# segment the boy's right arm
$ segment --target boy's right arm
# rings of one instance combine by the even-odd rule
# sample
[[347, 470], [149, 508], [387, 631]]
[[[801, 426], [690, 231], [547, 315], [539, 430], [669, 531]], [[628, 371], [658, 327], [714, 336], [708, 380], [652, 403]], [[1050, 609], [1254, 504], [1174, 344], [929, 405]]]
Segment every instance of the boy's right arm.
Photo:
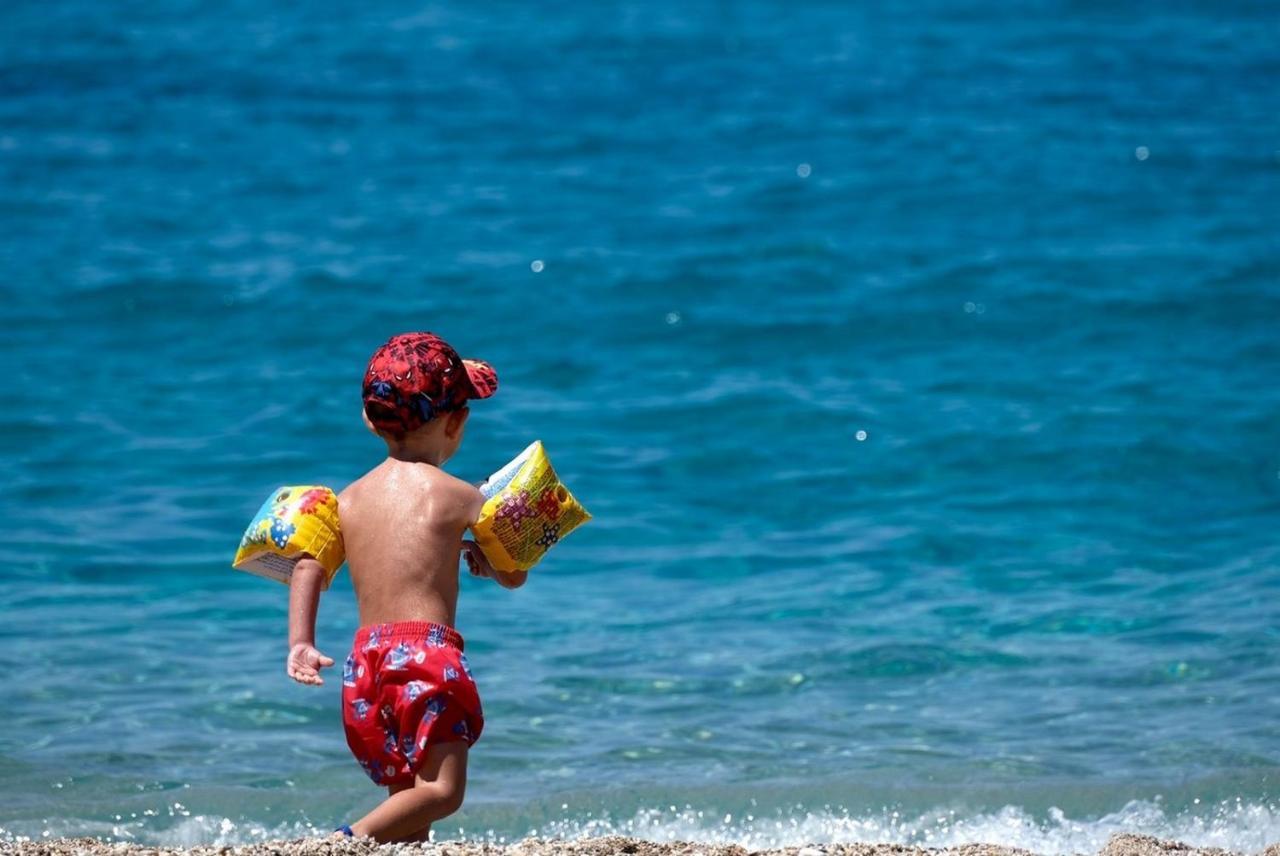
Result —
[[314, 646], [314, 631], [319, 598], [325, 574], [323, 566], [313, 558], [306, 556], [297, 562], [290, 580], [289, 633], [290, 649], [286, 665], [287, 674], [297, 682], [310, 685], [323, 685], [323, 680], [319, 674], [319, 669], [334, 665], [333, 659], [319, 652]]
[[[527, 581], [527, 570], [505, 572], [494, 569], [475, 541], [463, 538], [462, 544], [463, 556], [472, 575], [494, 579], [502, 587], [512, 589], [521, 587]], [[486, 498], [479, 489], [470, 485], [465, 485], [463, 496], [464, 517], [468, 529], [472, 527], [478, 519]]]
[[462, 543], [463, 555], [469, 570], [473, 576], [493, 579], [501, 586], [508, 589], [518, 588], [524, 585], [527, 580], [527, 570], [520, 570], [505, 572], [494, 568], [475, 541], [464, 539]]

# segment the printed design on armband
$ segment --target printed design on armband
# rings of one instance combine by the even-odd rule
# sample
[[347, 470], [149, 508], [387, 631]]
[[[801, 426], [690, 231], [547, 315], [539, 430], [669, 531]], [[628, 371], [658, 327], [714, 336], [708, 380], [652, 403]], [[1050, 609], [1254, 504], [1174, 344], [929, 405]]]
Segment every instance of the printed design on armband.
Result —
[[296, 530], [296, 526], [292, 523], [279, 518], [273, 517], [270, 528], [270, 537], [278, 549], [286, 549], [290, 536], [292, 536]]
[[561, 525], [558, 522], [550, 525], [546, 524], [542, 525], [543, 535], [537, 539], [536, 543], [545, 550], [549, 549], [553, 545], [558, 542]]
[[319, 508], [327, 503], [331, 494], [330, 490], [323, 488], [314, 488], [307, 491], [302, 495], [298, 508], [299, 512], [303, 514], [314, 514]]
[[516, 531], [520, 531], [523, 520], [536, 517], [536, 512], [530, 504], [528, 495], [522, 492], [516, 492], [503, 497], [495, 514], [495, 519], [508, 520]]
[[554, 489], [548, 487], [541, 495], [537, 503], [537, 510], [544, 516], [553, 521], [557, 520], [561, 513], [561, 505]]
[[241, 547], [265, 545], [270, 539], [270, 528], [274, 519], [271, 507], [263, 507], [251, 522], [245, 532], [241, 542]]

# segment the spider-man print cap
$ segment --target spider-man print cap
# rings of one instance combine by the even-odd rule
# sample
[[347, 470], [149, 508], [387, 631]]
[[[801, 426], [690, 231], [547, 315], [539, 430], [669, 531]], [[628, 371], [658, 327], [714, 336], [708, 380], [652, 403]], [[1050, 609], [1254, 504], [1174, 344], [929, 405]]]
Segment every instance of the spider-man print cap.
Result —
[[365, 413], [378, 431], [400, 436], [414, 430], [438, 415], [458, 410], [470, 399], [488, 398], [497, 390], [497, 375], [489, 364], [476, 360], [463, 360], [447, 342], [429, 331], [395, 335], [379, 348], [370, 359], [364, 378], [362, 391]]

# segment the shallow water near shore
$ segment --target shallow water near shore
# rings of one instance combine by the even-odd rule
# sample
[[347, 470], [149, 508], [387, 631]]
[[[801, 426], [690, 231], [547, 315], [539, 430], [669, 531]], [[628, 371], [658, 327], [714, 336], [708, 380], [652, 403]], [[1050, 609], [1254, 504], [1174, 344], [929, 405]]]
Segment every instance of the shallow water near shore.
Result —
[[[994, 2], [872, 10], [833, 4], [615, 4], [547, 9], [367, 4], [356, 12], [167, 0], [122, 10], [81, 2], [0, 10], [0, 259], [5, 267], [0, 389], [0, 648], [7, 726], [0, 734], [0, 837], [83, 835], [152, 843], [247, 842], [333, 829], [378, 799], [343, 745], [336, 678], [317, 691], [284, 679], [285, 589], [227, 568], [241, 530], [269, 490], [283, 483], [345, 484], [378, 461], [379, 445], [358, 423], [358, 386], [367, 355], [392, 332], [430, 328], [499, 369], [499, 395], [477, 405], [453, 473], [478, 481], [537, 437], [595, 519], [560, 546], [516, 594], [466, 578], [458, 616], [489, 720], [472, 756], [468, 803], [439, 835], [511, 841], [533, 832], [788, 845], [824, 841], [894, 841], [932, 846], [993, 840], [1045, 853], [1089, 852], [1124, 830], [1251, 852], [1280, 839], [1280, 632], [1278, 628], [1280, 483], [1280, 266], [1275, 21], [1267, 7], [1240, 2], [1130, 14], [1087, 3], [1042, 4], [1013, 15]], [[350, 583], [342, 574], [321, 604], [319, 646], [340, 659], [356, 626]]]

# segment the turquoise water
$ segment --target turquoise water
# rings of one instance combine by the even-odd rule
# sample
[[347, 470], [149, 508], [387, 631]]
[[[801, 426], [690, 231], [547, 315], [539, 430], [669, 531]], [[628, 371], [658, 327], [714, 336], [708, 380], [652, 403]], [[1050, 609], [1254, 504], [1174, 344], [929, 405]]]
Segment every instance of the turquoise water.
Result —
[[[477, 481], [538, 437], [596, 519], [566, 541], [517, 593], [465, 578], [458, 619], [489, 715], [464, 809], [439, 834], [501, 837], [612, 832], [761, 844], [835, 840], [1007, 841], [1054, 853], [1088, 849], [1119, 827], [1246, 849], [1279, 839], [1280, 392], [1280, 168], [1277, 19], [1265, 4], [1230, 3], [1123, 12], [1095, 3], [920, 5], [876, 10], [823, 3], [364, 6], [360, 9], [168, 2], [121, 6], [74, 2], [0, 9], [0, 259], [4, 267], [0, 382], [0, 650], [7, 725], [0, 737], [0, 835], [91, 834], [146, 841], [240, 841], [333, 828], [378, 799], [342, 743], [337, 679], [317, 691], [285, 679], [285, 589], [227, 568], [241, 528], [278, 483], [346, 484], [380, 459], [358, 418], [360, 376], [368, 354], [392, 332], [431, 328], [499, 369], [501, 392], [478, 406], [453, 472]], [[320, 647], [341, 657], [356, 623], [345, 574], [321, 602]]]

